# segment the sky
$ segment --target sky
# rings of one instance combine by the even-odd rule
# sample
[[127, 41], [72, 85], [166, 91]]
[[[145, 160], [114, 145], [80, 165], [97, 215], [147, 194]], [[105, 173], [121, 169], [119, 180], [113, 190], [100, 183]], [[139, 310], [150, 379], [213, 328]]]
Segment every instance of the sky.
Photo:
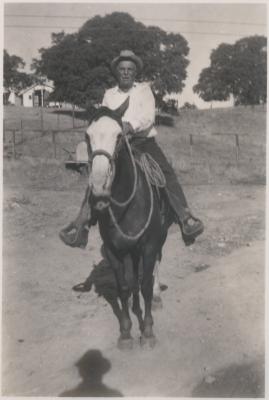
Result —
[[[159, 3], [145, 2], [141, 3], [119, 2], [100, 3], [86, 2], [80, 3], [66, 2], [35, 2], [28, 3], [21, 2], [17, 3], [4, 2], [4, 48], [11, 54], [15, 54], [23, 58], [26, 63], [25, 71], [30, 71], [31, 60], [38, 57], [38, 48], [51, 46], [51, 33], [63, 30], [67, 33], [74, 33], [89, 19], [96, 15], [104, 16], [115, 11], [126, 12], [145, 25], [155, 25], [169, 32], [180, 33], [188, 42], [190, 49], [188, 57], [190, 63], [187, 70], [187, 77], [184, 90], [178, 97], [180, 107], [186, 102], [194, 103], [198, 108], [209, 108], [210, 104], [202, 101], [192, 90], [193, 85], [197, 83], [201, 70], [210, 65], [210, 53], [222, 43], [233, 43], [243, 37], [254, 35], [267, 35], [267, 16], [266, 3], [190, 3]], [[229, 106], [232, 102], [214, 102], [213, 107]]]

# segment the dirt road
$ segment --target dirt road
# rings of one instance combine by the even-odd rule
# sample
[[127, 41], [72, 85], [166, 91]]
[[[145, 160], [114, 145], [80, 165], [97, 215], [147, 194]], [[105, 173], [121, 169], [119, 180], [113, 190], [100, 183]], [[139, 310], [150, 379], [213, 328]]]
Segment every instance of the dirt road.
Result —
[[74, 390], [66, 394], [96, 396], [157, 396], [254, 397], [263, 395], [264, 313], [264, 253], [265, 249], [264, 224], [265, 188], [261, 186], [219, 186], [186, 187], [188, 198], [192, 199], [193, 210], [204, 220], [207, 230], [193, 247], [186, 248], [180, 239], [177, 227], [172, 227], [165, 247], [161, 272], [161, 281], [169, 286], [163, 294], [163, 308], [154, 313], [155, 322], [154, 327], [158, 341], [155, 349], [142, 349], [139, 344], [139, 333], [137, 323], [134, 317], [132, 334], [136, 342], [132, 350], [123, 352], [117, 349], [118, 325], [108, 305], [93, 292], [79, 295], [71, 290], [73, 285], [84, 280], [91, 270], [93, 264], [100, 260], [100, 240], [96, 227], [92, 230], [88, 248], [84, 251], [65, 247], [58, 238], [58, 232], [75, 214], [83, 194], [72, 191], [63, 191], [30, 189], [18, 185], [5, 188], [4, 209], [3, 324], [3, 337], [2, 394], [8, 396], [57, 396], [66, 391]]

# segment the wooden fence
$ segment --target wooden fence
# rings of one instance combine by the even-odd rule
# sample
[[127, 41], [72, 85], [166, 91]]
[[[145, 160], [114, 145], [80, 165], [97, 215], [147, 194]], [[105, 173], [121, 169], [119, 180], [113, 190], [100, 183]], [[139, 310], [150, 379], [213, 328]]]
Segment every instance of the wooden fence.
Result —
[[191, 161], [193, 158], [193, 149], [195, 145], [195, 138], [207, 138], [207, 139], [211, 137], [211, 135], [214, 136], [223, 136], [234, 137], [235, 141], [234, 143], [235, 155], [236, 162], [237, 164], [239, 163], [240, 149], [240, 143], [239, 139], [240, 135], [237, 133], [233, 133], [229, 132], [225, 133], [215, 132], [210, 135], [200, 134], [189, 134], [190, 155]]
[[[6, 127], [5, 121], [4, 120], [3, 132], [3, 136], [4, 156], [10, 157], [15, 159], [19, 156], [23, 156], [22, 148], [21, 145], [25, 144], [30, 140], [25, 137], [25, 132], [23, 128], [23, 123], [22, 119], [20, 125], [21, 125], [20, 129], [10, 129]], [[74, 128], [64, 129], [30, 129], [31, 133], [40, 133], [39, 139], [45, 136], [51, 136], [51, 143], [53, 151], [53, 157], [57, 159], [57, 134], [63, 133], [74, 132], [79, 132], [80, 130], [84, 130], [87, 125], [84, 120], [84, 124]]]
[[[3, 134], [4, 154], [15, 159], [19, 156], [23, 156], [22, 147], [20, 146], [28, 141], [24, 134], [23, 121], [21, 121], [21, 129], [8, 129], [4, 126]], [[189, 139], [188, 140], [190, 152], [190, 162], [192, 162], [194, 158], [194, 150], [196, 147], [199, 148], [199, 140], [205, 138], [208, 140], [212, 139], [212, 136], [225, 136], [234, 137], [234, 155], [237, 166], [240, 158], [240, 135], [237, 133], [219, 133], [217, 132], [210, 135], [200, 134], [188, 134]], [[31, 132], [41, 133], [40, 139], [43, 136], [51, 136], [52, 156], [56, 159], [58, 155], [57, 149], [59, 145], [57, 141], [57, 135], [61, 133], [76, 132], [85, 130], [86, 123], [85, 125], [81, 125], [75, 128], [63, 129], [53, 129], [43, 130], [39, 129], [35, 130], [31, 130]], [[63, 147], [62, 149], [66, 151]]]

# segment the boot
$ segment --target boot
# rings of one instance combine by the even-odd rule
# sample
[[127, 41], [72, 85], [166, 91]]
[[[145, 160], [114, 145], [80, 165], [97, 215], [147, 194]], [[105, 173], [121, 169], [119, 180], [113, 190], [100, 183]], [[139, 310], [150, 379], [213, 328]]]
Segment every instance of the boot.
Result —
[[66, 227], [61, 230], [59, 234], [60, 239], [67, 245], [72, 247], [76, 247], [84, 249], [86, 246], [88, 242], [89, 225], [87, 220], [87, 222], [86, 223], [79, 226], [74, 222], [72, 222]]
[[196, 237], [203, 233], [204, 229], [204, 225], [200, 219], [196, 218], [189, 212], [187, 212], [186, 215], [183, 220], [179, 222], [181, 228], [182, 236], [184, 242], [186, 246], [189, 246], [195, 242]]
[[88, 235], [90, 226], [94, 225], [97, 221], [96, 216], [92, 215], [91, 208], [89, 201], [90, 191], [89, 186], [86, 191], [85, 196], [78, 215], [76, 219], [67, 226], [60, 231], [59, 236], [62, 241], [67, 245], [72, 247], [76, 247], [84, 249], [88, 242]]

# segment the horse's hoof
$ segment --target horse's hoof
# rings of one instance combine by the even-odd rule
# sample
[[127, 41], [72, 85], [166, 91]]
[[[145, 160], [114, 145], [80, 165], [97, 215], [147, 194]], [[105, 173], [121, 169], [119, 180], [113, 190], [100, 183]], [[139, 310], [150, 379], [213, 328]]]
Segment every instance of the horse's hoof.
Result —
[[132, 350], [133, 348], [133, 338], [123, 339], [121, 337], [118, 339], [118, 343], [117, 346], [119, 349], [124, 351], [125, 350]]
[[147, 337], [143, 335], [140, 338], [140, 343], [141, 347], [146, 348], [150, 348], [150, 349], [154, 348], [157, 342], [157, 340], [155, 336], [154, 335]]
[[157, 296], [153, 296], [152, 303], [152, 310], [154, 311], [160, 309], [164, 308], [163, 307], [163, 305], [162, 300], [160, 296], [156, 295]]

